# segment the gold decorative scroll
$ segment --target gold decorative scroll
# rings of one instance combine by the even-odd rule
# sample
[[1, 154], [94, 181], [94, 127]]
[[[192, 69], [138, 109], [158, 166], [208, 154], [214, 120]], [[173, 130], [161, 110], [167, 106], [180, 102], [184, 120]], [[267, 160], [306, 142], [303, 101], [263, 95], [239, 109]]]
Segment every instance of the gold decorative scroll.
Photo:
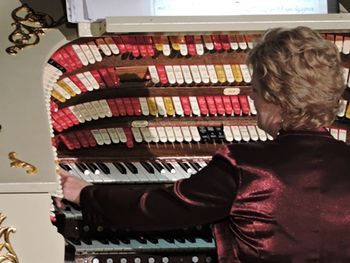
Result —
[[[37, 174], [38, 170], [35, 166], [31, 164], [24, 161], [20, 160], [16, 158], [16, 153], [14, 152], [10, 152], [9, 154], [9, 158], [11, 162], [10, 165], [11, 167], [18, 168], [23, 168], [25, 169], [27, 174], [32, 175], [33, 175]], [[1, 260], [0, 262], [1, 263]]]
[[27, 5], [23, 3], [23, 5], [17, 8], [12, 11], [11, 15], [14, 21], [11, 25], [15, 26], [15, 30], [9, 35], [9, 41], [14, 44], [6, 49], [7, 53], [14, 55], [18, 53], [18, 51], [26, 47], [35, 45], [39, 43], [40, 39], [39, 35], [45, 34], [44, 30], [47, 29], [56, 27], [66, 22], [66, 18], [63, 17], [56, 21], [50, 16], [46, 14], [40, 12], [36, 12]]
[[19, 261], [17, 256], [11, 244], [10, 239], [10, 234], [15, 232], [16, 230], [15, 228], [11, 227], [3, 227], [2, 224], [3, 222], [6, 218], [7, 217], [0, 212], [0, 263], [4, 262], [8, 263], [18, 263]]

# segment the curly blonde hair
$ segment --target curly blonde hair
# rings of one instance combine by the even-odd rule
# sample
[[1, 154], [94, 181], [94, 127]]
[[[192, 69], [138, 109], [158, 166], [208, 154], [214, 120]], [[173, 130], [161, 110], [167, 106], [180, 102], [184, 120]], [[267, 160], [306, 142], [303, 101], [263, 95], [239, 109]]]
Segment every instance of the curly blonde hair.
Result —
[[257, 74], [257, 78], [261, 87], [263, 96], [266, 101], [280, 106], [282, 110], [282, 117], [283, 119], [282, 128], [286, 130], [291, 129], [312, 129], [330, 125], [334, 121], [339, 105], [339, 101], [344, 89], [343, 69], [341, 63], [339, 52], [336, 46], [311, 29], [306, 27], [297, 27], [292, 29], [282, 28], [277, 28], [269, 30], [264, 34], [262, 38], [250, 52], [247, 57], [247, 63], [253, 66], [253, 74]]

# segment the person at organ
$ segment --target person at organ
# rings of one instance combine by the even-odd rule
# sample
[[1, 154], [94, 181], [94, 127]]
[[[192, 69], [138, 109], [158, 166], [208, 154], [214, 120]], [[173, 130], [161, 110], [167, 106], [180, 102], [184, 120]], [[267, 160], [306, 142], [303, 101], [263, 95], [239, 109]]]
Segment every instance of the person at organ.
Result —
[[350, 194], [349, 165], [350, 147], [343, 142], [335, 140], [326, 129], [334, 121], [344, 88], [343, 70], [337, 47], [332, 43], [322, 38], [318, 33], [307, 27], [277, 28], [268, 30], [249, 53], [247, 63], [253, 67], [252, 96], [257, 112], [257, 123], [259, 127], [274, 137], [273, 141], [231, 144], [223, 146], [214, 154], [208, 165], [189, 178], [178, 180], [171, 186], [164, 186], [135, 190], [125, 185], [93, 185], [63, 171], [60, 172], [64, 198], [81, 206], [84, 220], [93, 225], [101, 224], [123, 229], [148, 230], [163, 230], [211, 223], [220, 262], [350, 262]]

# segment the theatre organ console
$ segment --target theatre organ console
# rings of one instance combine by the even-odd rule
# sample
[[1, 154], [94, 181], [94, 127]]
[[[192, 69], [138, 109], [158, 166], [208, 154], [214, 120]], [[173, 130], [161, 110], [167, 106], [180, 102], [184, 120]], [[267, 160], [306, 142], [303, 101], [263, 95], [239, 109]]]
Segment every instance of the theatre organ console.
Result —
[[[346, 26], [339, 22], [350, 21], [347, 15], [322, 15], [304, 17], [290, 16], [288, 22], [278, 16], [273, 21], [257, 17], [254, 26], [248, 18], [231, 18], [232, 22], [226, 20], [213, 26], [208, 18], [204, 25], [195, 22], [181, 27], [170, 21], [159, 23], [155, 21], [143, 24], [132, 18], [105, 20], [106, 32], [96, 35], [69, 40], [56, 30], [49, 32], [37, 46], [18, 52], [17, 57], [1, 54], [1, 68], [6, 80], [0, 103], [6, 107], [1, 112], [1, 160], [3, 172], [0, 185], [1, 192], [0, 211], [6, 218], [0, 216], [0, 224], [17, 228], [16, 233], [7, 229], [13, 242], [5, 242], [9, 248], [6, 252], [7, 256], [17, 249], [17, 257], [27, 262], [63, 262], [63, 243], [53, 227], [49, 226], [50, 195], [61, 195], [54, 170], [59, 167], [90, 182], [105, 184], [128, 184], [132, 187], [154, 187], [160, 184], [171, 184], [177, 180], [188, 177], [205, 166], [214, 152], [223, 144], [273, 140], [270, 136], [256, 126], [254, 105], [250, 97], [251, 68], [245, 64], [246, 54], [263, 31], [269, 27], [307, 25], [320, 31], [324, 37], [336, 43], [344, 63], [347, 89], [341, 101], [337, 119], [329, 129], [334, 137], [349, 144], [350, 98], [350, 34]], [[208, 225], [165, 232], [142, 233], [123, 229], [93, 228], [83, 223], [79, 207], [68, 203], [65, 210], [51, 209], [51, 220], [66, 240], [66, 260], [84, 263], [141, 262], [215, 262], [215, 244]], [[8, 154], [15, 151], [18, 156], [12, 154], [12, 163], [24, 160], [18, 167], [37, 168], [36, 175], [26, 175], [22, 169], [13, 169]], [[25, 242], [36, 238], [37, 233], [45, 233], [45, 240], [25, 249]]]

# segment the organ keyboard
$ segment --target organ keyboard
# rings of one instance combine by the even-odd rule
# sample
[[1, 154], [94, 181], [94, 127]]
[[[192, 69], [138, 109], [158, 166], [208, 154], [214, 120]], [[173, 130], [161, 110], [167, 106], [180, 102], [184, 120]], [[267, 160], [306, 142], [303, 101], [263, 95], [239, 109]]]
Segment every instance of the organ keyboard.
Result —
[[[133, 187], [154, 187], [171, 184], [178, 180], [187, 178], [205, 167], [213, 154], [221, 145], [229, 143], [247, 143], [274, 140], [271, 136], [256, 126], [256, 109], [250, 96], [251, 90], [252, 70], [245, 62], [246, 53], [252, 48], [252, 42], [261, 34], [247, 32], [234, 34], [229, 32], [187, 35], [113, 34], [96, 38], [78, 39], [60, 48], [51, 56], [46, 67], [45, 82], [50, 93], [50, 115], [54, 132], [52, 142], [57, 149], [59, 166], [71, 174], [92, 183], [101, 184], [127, 184]], [[79, 207], [67, 203], [65, 210], [56, 210], [56, 225], [67, 241], [67, 256], [72, 256], [72, 261], [88, 263], [195, 262], [215, 262], [215, 243], [209, 229], [201, 225], [199, 229], [184, 229], [165, 232], [153, 232], [147, 233], [116, 230], [100, 226], [96, 229], [84, 224]], [[349, 116], [349, 97], [345, 96], [341, 101], [336, 125], [329, 128], [332, 135], [341, 141], [349, 142], [347, 126], [342, 124]], [[324, 37], [337, 39], [340, 52], [347, 56], [349, 35], [342, 33], [333, 34], [326, 33]], [[349, 70], [345, 70], [346, 81], [347, 86]]]

